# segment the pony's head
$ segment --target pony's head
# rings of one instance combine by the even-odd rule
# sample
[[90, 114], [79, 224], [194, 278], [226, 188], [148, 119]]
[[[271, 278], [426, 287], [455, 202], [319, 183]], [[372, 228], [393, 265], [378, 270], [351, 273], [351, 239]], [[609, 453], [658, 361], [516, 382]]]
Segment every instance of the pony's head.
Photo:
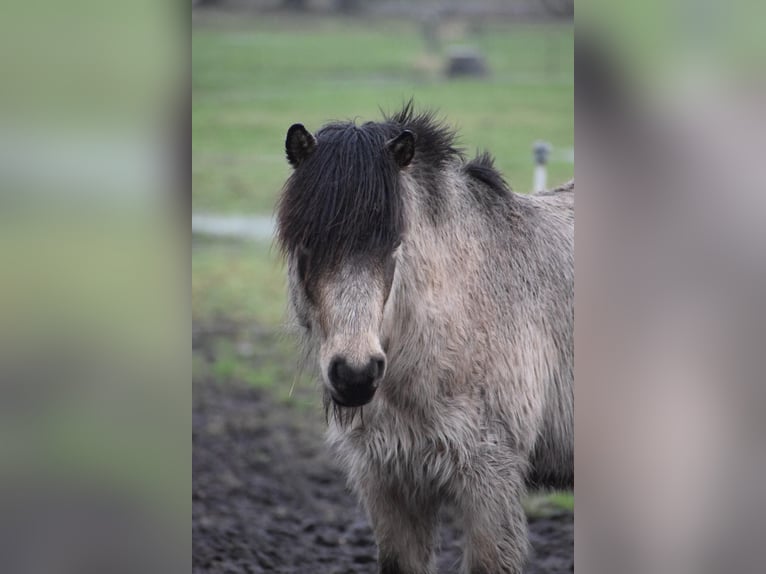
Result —
[[353, 407], [364, 405], [372, 399], [386, 369], [386, 356], [381, 327], [395, 272], [397, 249], [404, 235], [406, 223], [401, 174], [411, 162], [415, 153], [414, 133], [392, 122], [357, 125], [347, 122], [329, 124], [313, 135], [300, 124], [291, 125], [286, 136], [286, 154], [293, 171], [284, 188], [278, 207], [278, 242], [288, 261], [289, 297], [292, 312], [318, 352], [319, 366], [324, 384], [336, 405]]

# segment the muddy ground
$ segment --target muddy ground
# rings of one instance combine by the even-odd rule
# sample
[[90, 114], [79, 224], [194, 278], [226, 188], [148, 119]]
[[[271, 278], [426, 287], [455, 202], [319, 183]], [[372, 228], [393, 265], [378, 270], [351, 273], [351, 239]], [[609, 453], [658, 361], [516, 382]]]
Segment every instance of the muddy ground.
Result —
[[[210, 381], [194, 383], [193, 439], [193, 573], [230, 573], [363, 574], [376, 572], [376, 551], [372, 534], [365, 517], [345, 485], [343, 475], [328, 455], [322, 440], [323, 419], [318, 411], [303, 407], [295, 407], [273, 400], [269, 392], [241, 384]], [[573, 572], [573, 518], [571, 513], [560, 512], [545, 518], [530, 518], [530, 534], [534, 551], [526, 571], [532, 573]], [[447, 516], [443, 527], [439, 566], [439, 573], [455, 572], [460, 555], [458, 531]]]

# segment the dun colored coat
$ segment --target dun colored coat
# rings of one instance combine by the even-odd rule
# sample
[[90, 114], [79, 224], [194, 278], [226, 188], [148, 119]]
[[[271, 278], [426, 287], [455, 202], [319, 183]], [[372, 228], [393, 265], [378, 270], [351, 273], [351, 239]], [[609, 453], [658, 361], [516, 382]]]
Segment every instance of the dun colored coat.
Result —
[[307, 360], [318, 368], [329, 416], [329, 440], [369, 515], [378, 544], [380, 573], [427, 574], [435, 572], [434, 550], [439, 509], [449, 503], [461, 514], [465, 531], [463, 571], [473, 574], [521, 573], [528, 547], [525, 516], [519, 501], [528, 486], [570, 487], [573, 483], [573, 410], [574, 184], [532, 196], [512, 193], [486, 153], [468, 161], [455, 146], [454, 132], [427, 113], [415, 114], [411, 104], [381, 122], [328, 124], [313, 135], [297, 123], [287, 133], [286, 154], [294, 169], [278, 205], [278, 238], [288, 263], [290, 314], [299, 327]]

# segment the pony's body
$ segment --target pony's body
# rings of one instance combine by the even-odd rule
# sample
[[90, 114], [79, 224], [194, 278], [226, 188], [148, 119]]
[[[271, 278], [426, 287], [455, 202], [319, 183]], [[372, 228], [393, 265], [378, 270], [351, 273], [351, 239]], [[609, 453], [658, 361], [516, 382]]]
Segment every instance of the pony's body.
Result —
[[[432, 573], [437, 510], [445, 503], [453, 504], [463, 514], [466, 537], [464, 564], [466, 572], [521, 572], [527, 547], [525, 520], [520, 500], [527, 484], [566, 487], [573, 483], [573, 186], [534, 196], [517, 195], [509, 191], [486, 154], [466, 164], [461, 154], [442, 141], [446, 154], [431, 157], [416, 144], [414, 159], [397, 173], [401, 244], [388, 246], [395, 267], [387, 280], [386, 266], [353, 252], [311, 279], [300, 272], [297, 251], [291, 246], [287, 221], [280, 219], [281, 240], [289, 255], [292, 311], [304, 322], [311, 306], [321, 327], [305, 331], [306, 348], [325, 371], [341, 348], [349, 363], [385, 352], [385, 372], [374, 382], [373, 395], [363, 406], [337, 407], [333, 377], [323, 372], [327, 405], [333, 407], [328, 439], [347, 470], [350, 483], [369, 511], [380, 550], [380, 572]], [[415, 116], [407, 109], [384, 124], [394, 136], [397, 130], [411, 130], [420, 146], [451, 135], [426, 116]], [[305, 287], [313, 283], [313, 297]], [[323, 144], [319, 131], [317, 149]]]

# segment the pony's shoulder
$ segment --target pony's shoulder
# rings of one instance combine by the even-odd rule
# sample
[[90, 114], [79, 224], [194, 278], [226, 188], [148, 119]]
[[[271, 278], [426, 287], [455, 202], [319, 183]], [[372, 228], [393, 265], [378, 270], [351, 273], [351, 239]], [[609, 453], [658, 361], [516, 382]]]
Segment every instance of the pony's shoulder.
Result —
[[574, 178], [558, 187], [550, 190], [546, 190], [535, 193], [535, 195], [540, 196], [545, 196], [556, 195], [562, 193], [574, 193]]

